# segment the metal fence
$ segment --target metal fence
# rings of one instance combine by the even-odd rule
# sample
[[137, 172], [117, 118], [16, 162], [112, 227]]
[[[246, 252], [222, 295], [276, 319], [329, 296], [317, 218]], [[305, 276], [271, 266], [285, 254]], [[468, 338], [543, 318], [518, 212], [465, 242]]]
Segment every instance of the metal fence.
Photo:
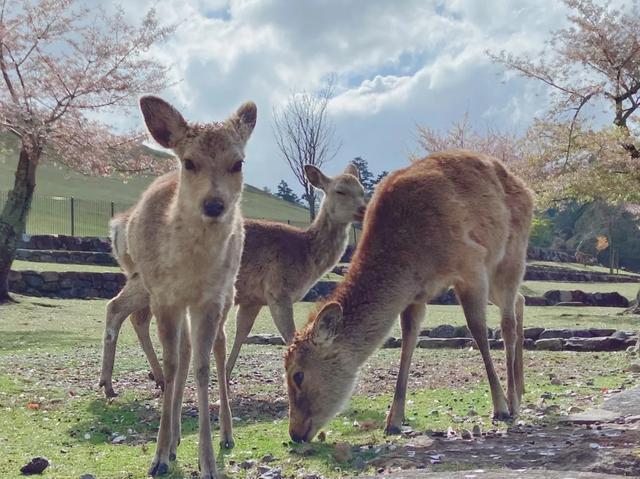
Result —
[[[41, 234], [58, 234], [74, 236], [94, 236], [105, 237], [109, 235], [108, 227], [110, 218], [116, 213], [127, 209], [132, 205], [113, 201], [95, 200], [88, 200], [69, 197], [34, 195], [32, 201], [31, 207], [27, 222], [26, 233], [30, 235]], [[306, 227], [309, 223], [290, 219], [262, 217], [257, 219], [277, 221], [300, 227]], [[354, 226], [350, 233], [350, 241], [353, 245], [360, 236], [360, 231]], [[7, 192], [0, 191], [0, 211], [9, 197]]]

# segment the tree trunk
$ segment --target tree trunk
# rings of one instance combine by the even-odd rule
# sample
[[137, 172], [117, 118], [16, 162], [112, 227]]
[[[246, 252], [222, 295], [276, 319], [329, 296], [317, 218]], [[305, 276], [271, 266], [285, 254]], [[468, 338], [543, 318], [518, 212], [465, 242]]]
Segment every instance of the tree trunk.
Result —
[[19, 239], [25, 230], [27, 217], [35, 187], [35, 173], [41, 150], [40, 146], [34, 145], [23, 137], [22, 141], [18, 165], [15, 176], [14, 187], [9, 193], [6, 203], [0, 215], [0, 304], [10, 301], [8, 278], [11, 266], [16, 254]]
[[310, 188], [309, 186], [310, 190], [305, 196], [306, 201], [307, 200], [309, 207], [310, 221], [313, 222], [316, 216], [316, 194], [311, 185]]

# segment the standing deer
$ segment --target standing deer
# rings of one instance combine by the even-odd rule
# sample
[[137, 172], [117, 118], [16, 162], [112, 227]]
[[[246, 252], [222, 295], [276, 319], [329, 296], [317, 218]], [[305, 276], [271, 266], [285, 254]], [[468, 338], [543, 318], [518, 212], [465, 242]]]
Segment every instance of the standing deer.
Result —
[[[236, 330], [234, 343], [227, 362], [227, 379], [230, 376], [241, 348], [252, 328], [259, 311], [264, 305], [268, 305], [275, 323], [284, 340], [289, 343], [293, 340], [295, 329], [292, 304], [302, 299], [315, 282], [334, 266], [343, 254], [347, 244], [349, 227], [353, 221], [362, 221], [365, 209], [364, 189], [357, 178], [358, 171], [350, 164], [342, 174], [332, 178], [325, 175], [315, 166], [306, 165], [305, 172], [312, 185], [324, 191], [325, 195], [317, 217], [310, 227], [302, 229], [274, 222], [245, 220], [245, 241], [241, 264], [236, 283], [236, 294], [235, 301], [239, 306], [236, 318]], [[116, 396], [112, 383], [112, 373], [118, 332], [126, 317], [132, 314], [131, 321], [152, 369], [152, 373], [159, 386], [164, 383], [161, 369], [149, 336], [150, 315], [147, 293], [141, 288], [126, 305], [122, 305], [118, 314], [109, 316], [105, 327], [114, 334], [105, 334], [103, 366], [100, 384], [104, 386], [106, 396]], [[117, 257], [121, 265], [127, 271], [126, 262]]]
[[[181, 433], [181, 407], [192, 347], [199, 414], [199, 461], [202, 478], [217, 478], [211, 438], [208, 398], [211, 349], [215, 341], [215, 356], [220, 394], [221, 443], [225, 448], [233, 445], [231, 418], [225, 376], [225, 318], [233, 300], [235, 278], [239, 268], [244, 234], [240, 206], [243, 181], [242, 168], [245, 146], [256, 123], [256, 106], [250, 102], [243, 105], [226, 122], [201, 125], [187, 123], [178, 111], [159, 98], [147, 96], [139, 101], [148, 131], [159, 144], [174, 151], [180, 161], [179, 171], [164, 175], [153, 182], [127, 216], [115, 219], [112, 225], [115, 253], [127, 272], [127, 282], [121, 293], [108, 304], [107, 325], [112, 324], [112, 317], [120, 315], [129, 303], [137, 301], [140, 294], [147, 295], [151, 311], [157, 318], [158, 334], [163, 347], [163, 366], [165, 389], [156, 452], [148, 474], [156, 476], [168, 473], [169, 462], [175, 459]], [[107, 327], [106, 338], [116, 333]]]
[[[516, 415], [524, 388], [522, 347], [524, 298], [517, 292], [525, 270], [525, 258], [533, 206], [531, 192], [496, 159], [462, 150], [434, 154], [392, 174], [379, 185], [367, 209], [362, 236], [345, 279], [306, 327], [298, 334], [284, 357], [289, 398], [290, 437], [296, 442], [309, 441], [344, 405], [352, 392], [358, 370], [387, 337], [395, 319], [399, 314], [402, 332], [401, 362], [392, 405], [386, 420], [386, 433], [398, 433], [404, 419], [404, 408], [409, 369], [426, 303], [452, 284], [464, 310], [467, 323], [483, 358], [492, 394], [494, 418], [504, 420]], [[489, 299], [500, 308], [502, 333], [505, 344], [508, 386], [506, 398], [489, 354], [485, 313]]]

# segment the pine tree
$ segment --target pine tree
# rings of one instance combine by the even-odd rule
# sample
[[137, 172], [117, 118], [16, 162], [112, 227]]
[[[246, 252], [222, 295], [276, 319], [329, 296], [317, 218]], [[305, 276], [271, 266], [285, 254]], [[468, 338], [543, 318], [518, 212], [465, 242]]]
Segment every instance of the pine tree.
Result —
[[297, 205], [301, 204], [299, 197], [295, 193], [283, 179], [277, 186], [277, 191], [274, 195], [284, 200]]

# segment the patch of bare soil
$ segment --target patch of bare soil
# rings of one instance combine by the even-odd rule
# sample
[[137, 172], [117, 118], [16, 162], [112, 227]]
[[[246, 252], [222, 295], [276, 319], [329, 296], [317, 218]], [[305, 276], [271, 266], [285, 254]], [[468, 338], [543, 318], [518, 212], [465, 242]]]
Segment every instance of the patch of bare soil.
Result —
[[636, 477], [640, 476], [640, 429], [637, 425], [613, 425], [580, 427], [562, 426], [550, 427], [538, 426], [516, 427], [500, 432], [483, 433], [479, 438], [463, 439], [459, 436], [437, 437], [418, 435], [410, 439], [405, 446], [385, 447], [370, 463], [382, 474], [396, 469], [423, 468], [439, 471], [504, 468], [513, 469], [536, 469], [543, 468], [551, 470], [597, 472]]

